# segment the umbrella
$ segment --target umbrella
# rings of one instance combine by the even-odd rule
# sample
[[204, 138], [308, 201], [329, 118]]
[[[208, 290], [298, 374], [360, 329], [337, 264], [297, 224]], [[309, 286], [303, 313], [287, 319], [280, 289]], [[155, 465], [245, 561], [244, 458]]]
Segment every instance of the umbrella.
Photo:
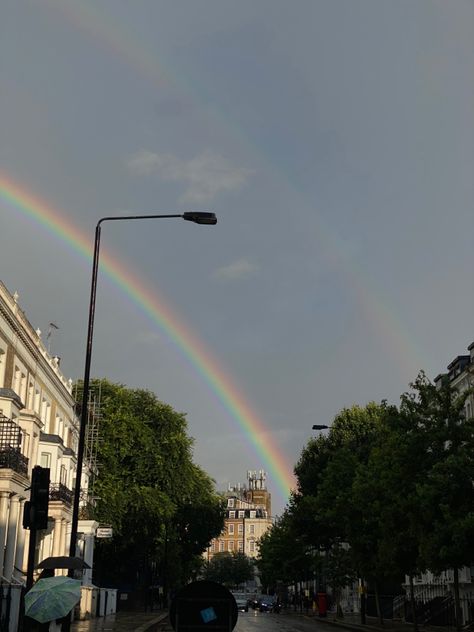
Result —
[[41, 569], [54, 569], [58, 568], [65, 569], [87, 569], [91, 568], [83, 559], [78, 557], [59, 556], [57, 557], [49, 557], [40, 562], [36, 568]]
[[39, 579], [34, 586], [25, 594], [25, 614], [30, 617], [42, 623], [63, 617], [68, 614], [80, 599], [81, 591], [81, 582], [64, 576]]

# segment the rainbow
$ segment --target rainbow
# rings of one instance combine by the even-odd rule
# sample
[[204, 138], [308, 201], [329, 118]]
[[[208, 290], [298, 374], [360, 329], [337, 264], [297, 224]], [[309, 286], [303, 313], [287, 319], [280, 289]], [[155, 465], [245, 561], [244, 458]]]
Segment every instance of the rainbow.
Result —
[[[139, 309], [155, 325], [162, 330], [211, 390], [243, 433], [258, 458], [268, 472], [284, 502], [288, 500], [289, 492], [296, 487], [291, 465], [274, 440], [271, 433], [233, 382], [231, 378], [193, 332], [187, 327], [177, 313], [173, 311], [158, 294], [109, 253], [103, 252], [101, 256], [101, 268], [107, 276]], [[67, 244], [86, 261], [92, 261], [93, 252], [91, 239], [61, 212], [32, 193], [5, 173], [0, 172], [0, 198], [6, 211], [22, 213], [55, 237]]]
[[[302, 208], [309, 206], [302, 192], [301, 183], [295, 183], [267, 152], [234, 121], [229, 119], [226, 111], [218, 107], [213, 100], [207, 97], [204, 84], [195, 82], [191, 76], [185, 76], [174, 68], [170, 60], [164, 56], [163, 51], [157, 56], [156, 51], [146, 47], [146, 38], [138, 39], [127, 24], [122, 24], [115, 14], [104, 11], [97, 3], [90, 5], [69, 0], [45, 0], [45, 4], [54, 16], [59, 16], [76, 31], [82, 33], [108, 54], [133, 70], [153, 85], [172, 85], [199, 102], [207, 109], [211, 109], [214, 117], [246, 143], [252, 153], [259, 155], [277, 173], [281, 182], [286, 182], [293, 194], [299, 197]], [[396, 305], [390, 305], [380, 289], [370, 281], [370, 271], [363, 269], [356, 259], [347, 254], [347, 244], [342, 241], [337, 232], [310, 203], [315, 221], [314, 239], [320, 249], [330, 261], [333, 270], [341, 275], [372, 329], [378, 336], [378, 341], [397, 365], [402, 378], [407, 384], [426, 363], [427, 358], [416, 337], [407, 334], [407, 324], [402, 322], [396, 311]]]
[[[104, 11], [97, 3], [90, 5], [69, 0], [45, 0], [45, 4], [54, 16], [59, 16], [76, 31], [82, 33], [113, 58], [124, 64], [153, 85], [171, 85], [212, 111], [214, 116], [227, 130], [231, 129], [238, 138], [246, 143], [252, 153], [260, 156], [279, 177], [281, 183], [286, 182], [293, 194], [300, 198], [301, 209], [309, 205], [302, 191], [301, 183], [295, 183], [274, 159], [248, 135], [244, 129], [228, 118], [228, 114], [206, 95], [203, 84], [177, 70], [161, 51], [159, 55], [146, 46], [146, 38], [138, 39], [127, 24], [122, 24], [115, 14]], [[407, 326], [396, 312], [396, 305], [390, 305], [383, 292], [371, 282], [370, 271], [363, 269], [356, 259], [347, 254], [347, 245], [311, 203], [315, 221], [314, 240], [329, 261], [334, 271], [339, 272], [348, 289], [352, 293], [367, 321], [378, 337], [377, 343], [384, 347], [388, 355], [398, 367], [401, 378], [407, 383], [415, 376], [419, 369], [427, 364], [427, 358], [416, 337], [408, 335]]]

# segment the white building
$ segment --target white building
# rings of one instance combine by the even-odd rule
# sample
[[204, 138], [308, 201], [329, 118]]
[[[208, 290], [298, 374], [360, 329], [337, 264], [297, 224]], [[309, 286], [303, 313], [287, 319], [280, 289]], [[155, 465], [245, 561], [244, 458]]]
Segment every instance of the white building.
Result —
[[[18, 304], [18, 294], [11, 295], [0, 281], [0, 574], [2, 581], [14, 585], [24, 581], [26, 572], [29, 532], [23, 528], [23, 510], [25, 501], [29, 499], [32, 468], [36, 465], [50, 468], [50, 495], [48, 529], [38, 532], [35, 563], [49, 556], [68, 555], [76, 465], [79, 424], [75, 411], [75, 401], [72, 394], [72, 381], [65, 378], [61, 372], [59, 358], [50, 356], [43, 342], [40, 330], [34, 330]], [[88, 469], [86, 463], [82, 485], [87, 490], [88, 480]]]

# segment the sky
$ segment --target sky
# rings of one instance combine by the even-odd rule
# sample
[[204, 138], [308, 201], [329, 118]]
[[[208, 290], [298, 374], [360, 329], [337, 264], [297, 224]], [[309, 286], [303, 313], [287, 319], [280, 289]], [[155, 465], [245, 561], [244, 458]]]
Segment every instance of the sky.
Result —
[[[102, 270], [99, 279], [91, 375], [149, 390], [187, 416], [196, 461], [215, 479], [219, 489], [245, 480], [247, 470], [267, 469], [274, 514], [282, 513], [286, 498], [272, 471], [290, 474], [316, 423], [329, 425], [343, 407], [386, 399], [395, 404], [421, 368], [433, 379], [474, 340], [474, 208], [474, 3], [470, 0], [198, 0], [100, 0], [5, 0], [0, 16], [0, 174], [93, 242], [95, 223], [103, 216], [208, 210], [217, 213], [218, 225], [209, 228], [175, 220], [105, 223], [100, 251], [117, 263], [169, 312], [168, 329], [141, 310], [136, 299]], [[47, 343], [67, 378], [83, 377], [91, 264], [64, 236], [37, 221], [0, 195], [0, 277], [46, 340], [50, 321], [56, 324]], [[222, 391], [210, 378], [210, 357]], [[221, 391], [235, 395], [227, 405]], [[184, 344], [180, 330], [192, 335]]]

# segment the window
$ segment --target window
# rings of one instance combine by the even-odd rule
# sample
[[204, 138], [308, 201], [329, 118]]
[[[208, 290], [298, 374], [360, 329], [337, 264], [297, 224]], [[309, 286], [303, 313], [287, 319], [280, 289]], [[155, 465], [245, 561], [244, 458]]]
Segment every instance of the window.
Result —
[[40, 412], [40, 390], [38, 387], [35, 390], [34, 403], [34, 410], [39, 416]]
[[256, 518], [256, 510], [251, 510], [250, 513], [250, 518]]
[[211, 552], [213, 552], [214, 553], [216, 549], [216, 542], [214, 541], [212, 541], [211, 548]]
[[234, 549], [234, 541], [232, 540], [231, 539], [228, 543], [228, 551], [233, 551]]
[[242, 524], [238, 524], [238, 533], [241, 534], [244, 532], [244, 525]]
[[54, 423], [54, 425], [52, 419], [51, 422], [51, 434], [54, 434], [59, 435], [60, 433], [59, 431], [61, 422], [61, 418], [59, 414], [56, 414]]
[[239, 552], [243, 552], [243, 542], [244, 541], [240, 540], [238, 542], [238, 550]]
[[41, 411], [40, 415], [43, 426], [44, 427], [46, 433], [49, 429], [49, 422], [50, 418], [51, 406], [50, 402], [44, 397], [42, 399], [41, 407]]
[[229, 514], [229, 518], [232, 518], [230, 519], [234, 518], [235, 520], [235, 511], [230, 511]]
[[41, 467], [46, 468], [50, 468], [51, 466], [51, 454], [47, 452], [42, 452], [41, 454], [40, 463]]
[[73, 438], [72, 429], [69, 425], [66, 429], [66, 434], [65, 432], [66, 439], [65, 443], [66, 447], [71, 448], [72, 450], [73, 444]]
[[34, 382], [30, 381], [28, 386], [28, 390], [27, 407], [28, 409], [32, 410], [34, 406]]
[[27, 457], [29, 457], [30, 443], [30, 434], [26, 432], [23, 429], [22, 434], [22, 454]]
[[228, 527], [228, 533], [229, 535], [233, 535], [234, 533], [234, 524], [229, 524]]
[[4, 386], [5, 367], [6, 359], [6, 347], [1, 347], [0, 350], [0, 388]]
[[244, 518], [245, 516], [245, 512], [243, 511], [239, 511], [238, 513], [238, 517], [240, 518]]
[[228, 506], [229, 508], [233, 508], [235, 506], [235, 502], [233, 498], [229, 498], [228, 501]]
[[219, 552], [224, 552], [224, 541], [219, 541]]
[[23, 364], [15, 357], [15, 362], [13, 376], [13, 389], [17, 394], [21, 400], [24, 405], [26, 403], [27, 387], [27, 371]]
[[21, 372], [18, 366], [15, 365], [14, 370], [13, 386], [13, 390], [19, 395], [20, 395], [20, 380]]
[[60, 482], [65, 486], [67, 486], [67, 470], [65, 466], [63, 465], [61, 465], [60, 472]]
[[253, 524], [249, 525], [249, 533], [253, 535], [254, 533], [255, 535], [255, 526], [256, 525]]
[[255, 543], [252, 539], [249, 543], [249, 548], [250, 552], [255, 552]]

